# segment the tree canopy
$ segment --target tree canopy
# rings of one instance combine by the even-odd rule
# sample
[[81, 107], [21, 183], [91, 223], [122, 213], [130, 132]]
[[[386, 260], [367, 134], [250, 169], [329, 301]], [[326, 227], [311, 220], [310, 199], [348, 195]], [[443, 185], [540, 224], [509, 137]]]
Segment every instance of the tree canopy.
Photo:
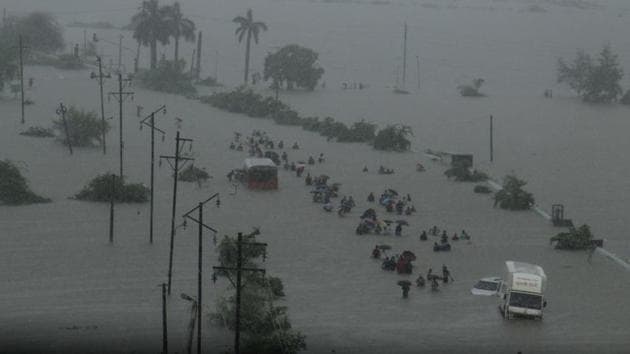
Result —
[[8, 29], [5, 27], [0, 29], [0, 91], [2, 91], [6, 82], [15, 78], [17, 70], [17, 50], [14, 49], [17, 43], [16, 39]]
[[274, 53], [269, 53], [265, 59], [264, 72], [264, 80], [272, 80], [274, 86], [279, 85], [281, 86], [286, 84], [286, 88], [290, 90], [296, 87], [305, 88], [312, 91], [325, 71], [317, 64], [318, 54], [311, 49], [300, 46], [296, 44], [292, 44], [284, 47]]
[[374, 148], [378, 150], [391, 150], [399, 152], [409, 151], [411, 143], [408, 137], [413, 134], [411, 127], [397, 124], [395, 125], [389, 125], [378, 132], [374, 140]]
[[[271, 354], [279, 353], [294, 354], [306, 348], [305, 336], [292, 328], [287, 313], [287, 308], [283, 306], [278, 306], [273, 303], [285, 296], [281, 279], [256, 272], [242, 272], [241, 311], [240, 326], [243, 336], [242, 353]], [[219, 254], [219, 262], [222, 267], [228, 267], [234, 269], [237, 265], [238, 254], [236, 238], [225, 236], [218, 246]], [[235, 295], [221, 298], [217, 306], [217, 313], [213, 314], [214, 319], [222, 319], [218, 323], [225, 324], [229, 330], [235, 330]], [[242, 267], [253, 268], [258, 267], [257, 259], [265, 257], [265, 248], [259, 245], [251, 245], [243, 244], [242, 249]], [[233, 285], [236, 278], [236, 271], [229, 270], [215, 272], [216, 276], [229, 279]], [[248, 235], [243, 235], [242, 242], [252, 243], [256, 241], [255, 236], [260, 233], [256, 230]]]
[[17, 165], [13, 162], [8, 160], [0, 161], [0, 204], [13, 205], [19, 205], [37, 203], [50, 202], [50, 199], [39, 196], [32, 192], [28, 185], [26, 178], [22, 176], [21, 172]]
[[513, 175], [509, 175], [504, 178], [503, 188], [495, 194], [495, 205], [498, 204], [502, 209], [515, 210], [526, 210], [531, 208], [534, 204], [534, 199], [532, 194], [523, 190], [523, 186], [527, 183]]
[[146, 0], [142, 2], [139, 12], [133, 15], [130, 26], [133, 30], [133, 38], [137, 40], [141, 45], [150, 47], [150, 68], [153, 69], [157, 66], [157, 43], [159, 42], [164, 45], [168, 44], [172, 29], [169, 25], [168, 18], [168, 8], [159, 6], [158, 0]]
[[248, 9], [245, 16], [238, 16], [233, 19], [233, 22], [239, 25], [235, 32], [240, 44], [246, 35], [246, 44], [244, 80], [244, 84], [247, 84], [249, 71], [250, 49], [252, 36], [256, 44], [259, 42], [259, 32], [267, 30], [267, 26], [264, 22], [254, 21], [252, 11], [252, 9]]
[[606, 103], [616, 101], [622, 93], [620, 82], [623, 77], [623, 70], [620, 66], [617, 55], [614, 54], [609, 44], [606, 44], [600, 52], [596, 60], [582, 50], [578, 50], [572, 63], [568, 63], [562, 58], [558, 58], [557, 69], [557, 79], [558, 83], [565, 83], [579, 95], [585, 102], [600, 103]]
[[[111, 128], [107, 121], [103, 122], [94, 111], [86, 111], [77, 109], [75, 106], [70, 106], [66, 113], [67, 130], [72, 146], [85, 147], [91, 147], [96, 145], [102, 143], [103, 128], [106, 133]], [[67, 144], [66, 130], [62, 119], [59, 118], [53, 121], [53, 128], [61, 133], [59, 140], [64, 144]]]
[[169, 28], [170, 35], [172, 35], [175, 41], [174, 56], [174, 61], [179, 62], [179, 39], [183, 37], [185, 41], [192, 42], [195, 38], [195, 24], [192, 20], [185, 18], [181, 11], [180, 4], [176, 1], [173, 5], [169, 5], [164, 8], [164, 16]]
[[53, 15], [46, 12], [33, 12], [23, 17], [15, 18], [9, 22], [9, 26], [13, 27], [16, 34], [22, 35], [24, 45], [28, 46], [29, 50], [46, 52], [47, 53], [53, 53], [63, 49], [65, 45], [64, 41], [62, 28]]

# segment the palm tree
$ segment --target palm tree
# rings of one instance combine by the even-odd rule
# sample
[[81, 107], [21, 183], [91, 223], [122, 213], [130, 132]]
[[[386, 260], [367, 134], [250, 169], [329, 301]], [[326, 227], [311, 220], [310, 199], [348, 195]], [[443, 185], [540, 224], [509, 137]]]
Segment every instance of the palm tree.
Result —
[[134, 31], [133, 36], [138, 42], [145, 46], [150, 46], [150, 68], [155, 69], [157, 61], [157, 41], [164, 45], [168, 44], [170, 33], [168, 26], [165, 7], [159, 7], [158, 0], [144, 0], [139, 12], [134, 15], [131, 20], [131, 25]]
[[179, 41], [180, 37], [189, 42], [193, 42], [195, 39], [195, 23], [188, 18], [184, 18], [180, 8], [180, 4], [176, 2], [172, 5], [167, 7], [166, 14], [167, 12], [169, 27], [171, 34], [175, 39], [174, 60], [177, 64], [179, 57]]
[[244, 79], [244, 83], [247, 84], [248, 80], [250, 50], [251, 38], [253, 34], [256, 45], [258, 42], [258, 37], [261, 29], [266, 32], [268, 26], [263, 22], [254, 22], [252, 15], [252, 10], [248, 9], [245, 17], [241, 16], [238, 16], [233, 19], [233, 23], [238, 23], [240, 26], [237, 28], [235, 33], [238, 37], [239, 44], [243, 38], [247, 34], [246, 49], [245, 68]]

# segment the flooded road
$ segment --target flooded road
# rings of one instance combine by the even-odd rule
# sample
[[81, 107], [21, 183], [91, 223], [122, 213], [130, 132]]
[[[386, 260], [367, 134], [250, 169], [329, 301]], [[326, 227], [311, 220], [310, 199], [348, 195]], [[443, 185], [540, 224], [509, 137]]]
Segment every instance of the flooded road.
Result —
[[[625, 233], [630, 159], [627, 135], [630, 125], [626, 106], [588, 106], [554, 83], [556, 57], [572, 57], [578, 46], [594, 53], [608, 40], [625, 68], [630, 68], [630, 50], [626, 44], [627, 12], [614, 3], [594, 11], [548, 5], [548, 13], [531, 13], [522, 2], [454, 2], [457, 6], [398, 3], [387, 5], [276, 1], [216, 1], [212, 3], [185, 0], [183, 7], [204, 31], [206, 53], [203, 73], [212, 75], [218, 50], [220, 80], [232, 87], [240, 82], [244, 49], [236, 44], [231, 19], [249, 6], [270, 26], [253, 53], [254, 71], [261, 71], [264, 54], [277, 46], [297, 42], [319, 51], [327, 86], [312, 93], [281, 93], [281, 97], [305, 115], [332, 116], [349, 124], [362, 118], [379, 124], [402, 123], [414, 128], [413, 153], [399, 154], [378, 152], [365, 145], [329, 143], [314, 133], [219, 111], [194, 101], [135, 88], [135, 101], [125, 104], [125, 173], [131, 181], [148, 183], [149, 132], [138, 128], [136, 105], [145, 106], [145, 112], [166, 103], [169, 114], [157, 117], [158, 126], [169, 133], [158, 145], [158, 154], [172, 154], [177, 117], [182, 118], [181, 135], [192, 139], [195, 164], [206, 168], [214, 178], [203, 188], [181, 183], [178, 216], [217, 191], [222, 194], [222, 205], [205, 216], [224, 235], [261, 227], [260, 240], [269, 243], [268, 272], [283, 279], [292, 326], [307, 335], [308, 353], [507, 352], [626, 352], [630, 345], [629, 275], [606, 258], [554, 251], [547, 240], [558, 231], [533, 212], [508, 212], [492, 208], [492, 199], [472, 193], [473, 185], [450, 182], [442, 175], [445, 166], [427, 161], [422, 151], [427, 148], [474, 153], [477, 166], [498, 178], [511, 171], [524, 178], [543, 210], [561, 202], [576, 224], [589, 223], [596, 237], [605, 239], [605, 247], [625, 259], [630, 257], [630, 246]], [[54, 140], [22, 137], [16, 101], [1, 100], [0, 147], [2, 157], [24, 162], [24, 172], [36, 192], [54, 199], [52, 204], [0, 209], [0, 226], [3, 235], [0, 266], [5, 291], [0, 294], [0, 338], [8, 338], [5, 348], [63, 350], [64, 345], [83, 346], [86, 353], [107, 350], [158, 352], [161, 346], [160, 285], [166, 276], [172, 181], [167, 164], [156, 172], [156, 243], [148, 245], [148, 205], [118, 205], [115, 244], [107, 245], [107, 205], [69, 200], [93, 175], [118, 169], [118, 118], [113, 119], [106, 157], [97, 149], [78, 149], [72, 157]], [[311, 169], [311, 174], [329, 174], [359, 206], [345, 218], [327, 214], [311, 201], [308, 187], [290, 172], [280, 171], [280, 191], [260, 194], [240, 188], [234, 193], [224, 174], [241, 166], [245, 154], [227, 149], [235, 130], [248, 134], [253, 129], [262, 129], [275, 139], [300, 142], [301, 151], [288, 151], [291, 161], [324, 153], [328, 161]], [[499, 275], [508, 258], [540, 264], [549, 275], [548, 304], [543, 322], [504, 321], [496, 309], [497, 299], [470, 296], [469, 289], [481, 277]], [[35, 88], [26, 94], [37, 103], [27, 108], [27, 125], [50, 125], [57, 103], [97, 109], [98, 87], [87, 71], [71, 72], [28, 66], [25, 75], [35, 77]], [[354, 235], [359, 214], [369, 206], [365, 198], [369, 192], [380, 193], [387, 187], [412, 195], [417, 210], [402, 238]], [[406, 277], [382, 271], [379, 263], [368, 257], [376, 243], [390, 243], [395, 254], [409, 248], [419, 256], [412, 277], [447, 263], [456, 281], [437, 292], [414, 288], [405, 302], [395, 282]], [[196, 229], [178, 230], [175, 253], [174, 294], [196, 292]], [[420, 57], [420, 91], [414, 92], [415, 66], [408, 67], [410, 95], [400, 96], [390, 93], [399, 60], [403, 20], [409, 24], [409, 58]], [[435, 225], [455, 233], [464, 228], [474, 237], [471, 244], [460, 241], [449, 254], [433, 253], [428, 243], [418, 241], [419, 231]], [[184, 349], [187, 303], [175, 296], [169, 300], [170, 341], [174, 351]], [[204, 286], [206, 312], [213, 311], [215, 298], [225, 293], [228, 284], [210, 282], [211, 268], [217, 260], [208, 236]], [[62, 20], [106, 18], [121, 25], [131, 12], [80, 14], [81, 2], [63, 0], [58, 7], [75, 6], [77, 14], [58, 14]], [[205, 326], [204, 347], [215, 352], [231, 344], [230, 332]], [[455, 87], [483, 76], [485, 99], [460, 98]], [[495, 162], [488, 162], [488, 115], [495, 116]], [[341, 90], [342, 81], [367, 83], [367, 90]], [[66, 28], [67, 41], [82, 42], [83, 30]], [[396, 169], [393, 176], [376, 175], [379, 164]], [[114, 100], [106, 106], [106, 116], [115, 116], [117, 108]], [[117, 38], [118, 31], [99, 31], [99, 37]], [[128, 2], [112, 1], [108, 8], [128, 8]], [[417, 160], [428, 166], [425, 174], [414, 171]], [[102, 50], [116, 58], [115, 47], [103, 45]], [[551, 87], [555, 98], [546, 100], [541, 93]], [[23, 2], [15, 8], [32, 9], [35, 3]], [[123, 45], [136, 48], [128, 32]], [[107, 80], [106, 92], [114, 89], [114, 80]], [[132, 55], [125, 55], [125, 65], [130, 68]], [[182, 52], [193, 50], [187, 43]]]

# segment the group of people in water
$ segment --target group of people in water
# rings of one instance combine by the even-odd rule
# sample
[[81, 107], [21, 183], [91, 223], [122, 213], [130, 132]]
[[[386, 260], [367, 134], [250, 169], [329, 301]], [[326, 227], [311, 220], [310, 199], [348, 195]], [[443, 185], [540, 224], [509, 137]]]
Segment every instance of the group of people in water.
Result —
[[[277, 147], [279, 149], [284, 149], [284, 141], [280, 140], [275, 143], [264, 131], [254, 130], [251, 135], [244, 138], [240, 132], [234, 132], [234, 138], [229, 146], [230, 150], [243, 151], [247, 147], [250, 156], [262, 158], [264, 155], [263, 149], [273, 150]], [[295, 150], [300, 149], [299, 144], [295, 141], [291, 148]], [[286, 152], [284, 152], [285, 158], [287, 162], [286, 157]]]

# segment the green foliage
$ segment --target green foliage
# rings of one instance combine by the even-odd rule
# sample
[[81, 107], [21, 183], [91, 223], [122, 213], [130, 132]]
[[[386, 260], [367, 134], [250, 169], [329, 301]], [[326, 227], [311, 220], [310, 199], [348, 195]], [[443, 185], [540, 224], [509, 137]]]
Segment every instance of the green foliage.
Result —
[[75, 195], [75, 199], [82, 200], [100, 202], [110, 202], [113, 193], [115, 202], [122, 203], [142, 203], [148, 200], [149, 189], [142, 184], [138, 183], [132, 184], [125, 183], [124, 177], [122, 178], [116, 175], [109, 173], [95, 176], [81, 191]]
[[11, 49], [17, 46], [17, 40], [13, 33], [6, 27], [2, 27], [0, 30], [0, 91], [4, 90], [5, 83], [15, 78], [16, 76], [18, 66], [17, 55], [17, 51]]
[[600, 103], [606, 103], [616, 101], [623, 92], [619, 83], [623, 77], [623, 69], [619, 66], [618, 56], [612, 52], [610, 45], [605, 45], [599, 54], [597, 61], [593, 60], [590, 55], [579, 49], [572, 63], [568, 64], [562, 58], [558, 59], [557, 68], [557, 79], [558, 83], [565, 83], [579, 95], [585, 102]]
[[481, 97], [486, 96], [479, 91], [481, 87], [485, 80], [481, 78], [477, 78], [473, 80], [471, 85], [461, 85], [457, 87], [461, 95], [465, 97]]
[[174, 61], [162, 60], [155, 69], [141, 70], [137, 73], [136, 77], [140, 85], [146, 88], [162, 92], [186, 95], [195, 95], [197, 91], [192, 82], [190, 74], [185, 71], [185, 64], [182, 59], [176, 65]]
[[179, 39], [183, 37], [185, 41], [192, 42], [195, 38], [195, 24], [192, 20], [185, 18], [181, 10], [179, 2], [175, 2], [175, 4], [164, 6], [165, 19], [169, 30], [169, 34], [174, 37], [175, 41], [174, 56], [174, 62], [179, 62]]
[[491, 193], [491, 189], [487, 186], [483, 185], [476, 185], [474, 188], [474, 193], [485, 194], [489, 194]]
[[[243, 272], [243, 285], [241, 293], [241, 329], [243, 337], [242, 353], [270, 354], [281, 353], [293, 354], [306, 349], [305, 336], [298, 331], [292, 329], [287, 313], [287, 307], [275, 306], [274, 301], [284, 295], [283, 286], [281, 280], [275, 277], [264, 276], [258, 272]], [[264, 256], [265, 248], [259, 245], [246, 244], [256, 241], [257, 231], [242, 237], [242, 263], [244, 267], [258, 267], [255, 260]], [[224, 267], [237, 267], [237, 247], [236, 238], [225, 236], [219, 245], [219, 263]], [[229, 330], [235, 330], [235, 295], [220, 299], [214, 318], [221, 318]], [[234, 280], [236, 275], [235, 271], [218, 271], [216, 275]]]
[[254, 21], [251, 8], [247, 10], [247, 11], [245, 16], [237, 16], [231, 21], [239, 25], [235, 32], [235, 34], [240, 44], [246, 35], [246, 48], [245, 59], [244, 80], [244, 84], [247, 84], [249, 72], [250, 50], [252, 36], [256, 44], [259, 42], [259, 35], [261, 31], [267, 31], [267, 26], [264, 22]]
[[395, 124], [397, 125], [389, 125], [378, 132], [374, 140], [374, 148], [378, 150], [384, 150], [402, 152], [410, 150], [411, 143], [408, 137], [414, 134], [409, 126]]
[[495, 205], [498, 204], [502, 209], [515, 210], [526, 210], [531, 208], [534, 204], [534, 199], [532, 194], [527, 192], [522, 189], [526, 182], [517, 178], [516, 176], [509, 175], [504, 178], [503, 188], [495, 194]]
[[274, 85], [282, 85], [286, 84], [287, 89], [291, 90], [295, 87], [305, 88], [312, 91], [316, 86], [318, 81], [324, 73], [324, 69], [317, 65], [318, 54], [311, 49], [292, 44], [282, 48], [275, 53], [269, 53], [265, 59], [264, 72], [264, 81], [272, 79]]
[[349, 129], [344, 125], [344, 129], [341, 129], [336, 139], [340, 142], [366, 142], [368, 143], [374, 141], [376, 134], [376, 124], [365, 122], [365, 120], [363, 120], [354, 123]]
[[[87, 111], [79, 110], [72, 106], [66, 111], [66, 119], [68, 127], [68, 133], [72, 146], [81, 147], [91, 147], [101, 143], [104, 128], [106, 133], [111, 128], [107, 121], [103, 122], [94, 111]], [[64, 145], [67, 145], [67, 139], [62, 117], [53, 121], [53, 128], [60, 132], [59, 139]]]
[[588, 225], [585, 224], [576, 229], [572, 229], [568, 232], [562, 232], [550, 238], [550, 243], [556, 242], [555, 247], [556, 249], [571, 250], [583, 250], [591, 248], [592, 244], [593, 236]]
[[23, 17], [15, 18], [10, 21], [9, 26], [13, 27], [16, 33], [22, 34], [24, 45], [29, 47], [30, 50], [52, 53], [56, 52], [64, 48], [63, 30], [55, 18], [51, 13], [43, 12], [33, 12]]
[[28, 186], [26, 179], [22, 175], [16, 164], [9, 160], [0, 161], [0, 203], [8, 205], [18, 205], [50, 202], [50, 199], [39, 196], [32, 192]]
[[460, 163], [448, 169], [443, 173], [449, 178], [454, 177], [455, 181], [462, 182], [479, 182], [487, 180], [488, 178], [487, 174], [483, 172], [476, 170], [471, 170], [467, 164]]
[[207, 78], [196, 81], [195, 84], [203, 86], [214, 87], [218, 87], [222, 86], [222, 84], [218, 82], [216, 78], [209, 76]]
[[321, 120], [317, 117], [302, 117], [287, 105], [271, 97], [265, 97], [248, 89], [241, 87], [232, 91], [214, 93], [209, 96], [200, 97], [200, 101], [214, 107], [236, 113], [246, 114], [250, 117], [272, 119], [278, 124], [285, 125], [300, 125], [304, 130], [317, 132], [331, 140], [335, 139], [340, 142], [355, 142], [374, 143], [375, 148], [384, 150], [407, 151], [410, 147], [410, 142], [406, 137], [412, 134], [411, 128], [404, 126], [391, 126], [379, 132], [380, 140], [377, 144], [377, 126], [364, 120], [354, 123], [349, 127], [344, 123], [336, 121], [331, 117], [327, 117]]
[[232, 91], [215, 93], [209, 96], [202, 97], [200, 101], [211, 105], [214, 107], [234, 113], [240, 113], [245, 114], [251, 117], [264, 118], [272, 118], [276, 112], [291, 110], [288, 106], [270, 97], [263, 97], [262, 95], [255, 93], [250, 89], [245, 89], [241, 87]]
[[133, 38], [142, 45], [150, 47], [150, 68], [155, 69], [157, 65], [157, 43], [164, 45], [168, 44], [172, 28], [169, 24], [168, 12], [168, 8], [159, 6], [158, 0], [143, 0], [139, 12], [133, 15], [129, 27], [133, 32]]
[[41, 127], [32, 126], [25, 130], [25, 131], [18, 133], [21, 135], [35, 137], [54, 137], [55, 135], [53, 129], [49, 128], [45, 128]]
[[204, 181], [210, 178], [209, 174], [206, 171], [196, 167], [193, 165], [188, 165], [190, 166], [183, 170], [179, 174], [179, 180], [186, 182], [197, 182]]

